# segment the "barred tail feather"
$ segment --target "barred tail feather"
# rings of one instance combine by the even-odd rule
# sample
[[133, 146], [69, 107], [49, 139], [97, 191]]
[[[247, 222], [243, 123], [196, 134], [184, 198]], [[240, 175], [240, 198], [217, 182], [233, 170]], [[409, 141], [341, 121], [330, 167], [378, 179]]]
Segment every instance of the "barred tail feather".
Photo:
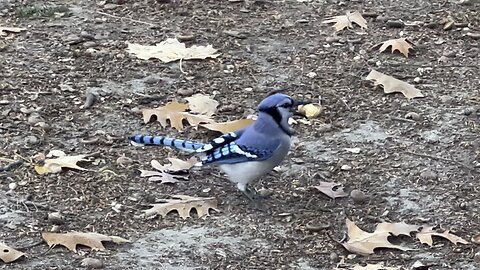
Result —
[[146, 145], [153, 145], [164, 146], [190, 151], [194, 151], [204, 146], [204, 144], [186, 140], [175, 139], [162, 136], [137, 135], [128, 138], [135, 144]]

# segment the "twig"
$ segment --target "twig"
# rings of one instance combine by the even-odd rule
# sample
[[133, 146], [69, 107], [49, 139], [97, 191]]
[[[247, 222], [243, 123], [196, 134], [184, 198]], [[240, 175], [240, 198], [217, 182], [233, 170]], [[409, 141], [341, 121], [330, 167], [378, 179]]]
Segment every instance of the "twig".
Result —
[[454, 163], [469, 170], [476, 172], [478, 172], [476, 169], [463, 163], [459, 161], [447, 158], [441, 157], [425, 154], [417, 153], [409, 151], [404, 151], [405, 153], [421, 157], [430, 158], [436, 160], [438, 160], [450, 162]]
[[148, 25], [152, 27], [156, 27], [158, 26], [152, 23], [141, 21], [125, 17], [121, 17], [114, 15], [99, 11], [95, 11], [96, 13], [107, 16], [114, 18], [119, 19], [121, 20], [126, 19], [130, 21], [143, 24]]
[[411, 119], [409, 119], [393, 116], [389, 116], [389, 118], [391, 118], [393, 120], [401, 121], [406, 122], [415, 123], [417, 122]]

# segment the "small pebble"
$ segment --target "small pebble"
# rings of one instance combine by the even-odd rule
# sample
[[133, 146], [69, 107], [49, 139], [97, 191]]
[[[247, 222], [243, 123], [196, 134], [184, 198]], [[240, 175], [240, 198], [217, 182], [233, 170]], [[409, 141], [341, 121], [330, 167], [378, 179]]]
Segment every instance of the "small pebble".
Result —
[[160, 77], [153, 75], [151, 75], [149, 76], [144, 79], [144, 83], [149, 84], [153, 84], [157, 83], [162, 80], [161, 79]]
[[420, 173], [420, 177], [423, 179], [428, 180], [436, 180], [438, 177], [436, 173], [428, 169]]
[[189, 88], [187, 89], [179, 89], [177, 90], [177, 94], [181, 96], [189, 96], [193, 95], [194, 91], [194, 90]]
[[61, 230], [61, 226], [57, 225], [54, 225], [50, 231], [50, 232], [59, 233]]
[[117, 158], [116, 162], [118, 162], [116, 163], [122, 166], [125, 166], [133, 163], [133, 160], [131, 158], [127, 157], [124, 155], [120, 156], [122, 157]]
[[391, 28], [403, 28], [405, 25], [402, 21], [398, 20], [388, 20], [386, 23], [387, 26]]
[[361, 190], [355, 189], [351, 191], [350, 196], [356, 204], [357, 203], [363, 203], [367, 201], [368, 200], [368, 196], [363, 192]]
[[421, 118], [421, 116], [417, 113], [414, 112], [410, 112], [406, 114], [405, 117], [407, 119], [411, 119], [415, 121], [419, 121]]
[[348, 171], [352, 169], [352, 167], [348, 165], [342, 165], [341, 168], [341, 170], [346, 171]]
[[13, 182], [11, 184], [10, 182], [8, 186], [10, 190], [13, 190], [18, 186], [17, 183]]
[[82, 260], [81, 265], [88, 269], [99, 269], [104, 268], [105, 265], [104, 265], [103, 261], [99, 260], [100, 259], [90, 258], [86, 258]]
[[85, 42], [81, 45], [85, 48], [92, 48], [97, 46], [96, 42], [92, 41], [87, 41]]
[[463, 202], [459, 204], [459, 208], [463, 210], [467, 210], [468, 206], [469, 205], [465, 202]]
[[61, 225], [65, 223], [64, 216], [59, 212], [51, 212], [53, 213], [49, 213], [47, 218], [52, 224], [57, 225]]
[[480, 251], [475, 253], [473, 258], [475, 262], [480, 263]]

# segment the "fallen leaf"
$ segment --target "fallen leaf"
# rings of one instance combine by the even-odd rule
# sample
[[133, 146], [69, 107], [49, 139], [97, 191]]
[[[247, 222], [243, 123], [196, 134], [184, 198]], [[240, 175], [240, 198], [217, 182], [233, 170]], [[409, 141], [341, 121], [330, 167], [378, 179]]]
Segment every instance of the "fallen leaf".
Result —
[[224, 134], [242, 129], [252, 124], [255, 120], [249, 119], [238, 119], [240, 120], [228, 121], [230, 122], [216, 123], [202, 124], [201, 126], [206, 128], [210, 130], [217, 131], [224, 133]]
[[387, 267], [382, 265], [384, 264], [380, 263], [378, 264], [367, 264], [366, 266], [362, 266], [358, 264], [351, 268], [353, 270], [399, 270], [402, 268], [398, 267]]
[[342, 30], [348, 27], [349, 28], [353, 28], [353, 23], [355, 23], [361, 27], [363, 30], [363, 28], [367, 29], [367, 22], [358, 11], [354, 11], [356, 12], [347, 12], [346, 15], [332, 17], [322, 22], [323, 23], [335, 23], [333, 27], [335, 28], [337, 32]]
[[35, 171], [40, 175], [50, 173], [57, 173], [62, 171], [62, 168], [68, 168], [80, 170], [88, 170], [79, 166], [75, 163], [82, 161], [89, 161], [85, 158], [89, 155], [81, 155], [67, 156], [63, 151], [57, 150], [52, 150], [47, 155], [47, 157], [52, 157], [56, 156], [56, 158], [45, 159], [42, 165], [36, 164], [34, 167]]
[[167, 164], [161, 165], [158, 161], [154, 160], [151, 161], [151, 166], [160, 171], [169, 172], [174, 172], [187, 171], [195, 165], [198, 161], [196, 157], [191, 157], [189, 160], [185, 161], [180, 159], [174, 158], [168, 158], [171, 164]]
[[9, 32], [12, 33], [19, 33], [26, 30], [26, 28], [12, 27], [4, 27], [0, 26], [0, 36], [6, 36]]
[[205, 115], [211, 117], [216, 111], [219, 104], [217, 101], [213, 99], [209, 96], [207, 95], [197, 94], [190, 97], [184, 98], [188, 101], [190, 112]]
[[319, 104], [318, 104], [310, 103], [312, 104], [301, 105], [298, 107], [298, 111], [309, 119], [317, 117], [323, 111], [323, 107]]
[[365, 79], [368, 80], [373, 81], [375, 85], [383, 85], [384, 93], [388, 93], [399, 92], [409, 99], [420, 97], [424, 97], [420, 90], [416, 89], [413, 85], [407, 83], [390, 76], [386, 75], [375, 70], [372, 70]]
[[375, 233], [376, 232], [388, 232], [395, 236], [405, 235], [406, 236], [411, 236], [412, 231], [413, 232], [417, 232], [420, 228], [420, 226], [415, 225], [407, 224], [404, 222], [400, 222], [396, 223], [379, 223], [376, 227]]
[[184, 60], [195, 59], [217, 58], [220, 54], [214, 54], [218, 51], [211, 46], [213, 45], [203, 46], [198, 46], [194, 45], [189, 48], [186, 48], [185, 44], [180, 42], [176, 39], [172, 38], [168, 38], [168, 39], [160, 43], [155, 46], [146, 46], [127, 42], [128, 46], [127, 51], [141, 59], [147, 60], [151, 58], [157, 58], [166, 63], [182, 59]]
[[433, 245], [433, 240], [432, 236], [436, 236], [444, 238], [456, 245], [458, 243], [464, 244], [468, 244], [468, 241], [465, 240], [460, 237], [455, 235], [451, 233], [447, 230], [441, 233], [438, 232], [434, 230], [434, 226], [426, 226], [418, 233], [416, 235], [417, 239], [419, 239], [421, 243], [429, 245], [431, 248]]
[[388, 237], [391, 235], [389, 231], [375, 230], [373, 233], [365, 232], [355, 225], [356, 224], [348, 219], [346, 221], [348, 231], [348, 235], [349, 239], [346, 243], [341, 243], [348, 251], [359, 254], [364, 255], [373, 254], [376, 248], [385, 248], [398, 249], [403, 251], [412, 250], [409, 248], [398, 245], [393, 244], [388, 241]]
[[319, 185], [315, 186], [311, 186], [321, 192], [327, 196], [333, 199], [348, 196], [348, 193], [345, 192], [343, 186], [342, 188], [341, 184], [330, 182], [326, 182], [321, 181]]
[[140, 170], [141, 174], [140, 176], [143, 177], [149, 177], [148, 181], [155, 182], [160, 182], [163, 184], [171, 184], [179, 182], [179, 180], [188, 180], [188, 176], [184, 175], [175, 175], [165, 172], [161, 171], [159, 171]]
[[112, 241], [118, 244], [123, 243], [129, 242], [129, 240], [116, 236], [109, 236], [97, 233], [83, 233], [79, 232], [59, 233], [54, 233], [44, 232], [41, 237], [48, 243], [49, 247], [53, 247], [57, 245], [62, 245], [74, 252], [76, 252], [76, 245], [83, 245], [91, 248], [94, 250], [106, 250], [102, 243], [102, 241]]
[[183, 120], [185, 120], [192, 126], [197, 126], [201, 123], [210, 123], [214, 121], [211, 118], [205, 115], [194, 115], [183, 111], [189, 108], [187, 104], [184, 105], [177, 102], [171, 102], [164, 106], [154, 109], [142, 109], [143, 119], [146, 124], [151, 121], [152, 116], [156, 116], [162, 127], [167, 127], [169, 120], [171, 126], [179, 131], [183, 131], [184, 127]]
[[22, 252], [12, 248], [8, 246], [1, 242], [0, 243], [0, 259], [5, 263], [9, 263], [14, 261], [25, 255], [26, 254]]
[[165, 200], [165, 202], [156, 204], [152, 204], [152, 208], [145, 210], [145, 217], [148, 217], [157, 215], [161, 215], [163, 218], [169, 213], [176, 210], [181, 218], [185, 219], [190, 217], [190, 213], [192, 209], [196, 209], [199, 218], [209, 215], [209, 211], [210, 209], [218, 211], [216, 208], [218, 203], [214, 197], [203, 198], [193, 197], [185, 195], [174, 195], [171, 199]]
[[379, 50], [380, 52], [384, 52], [388, 47], [391, 47], [391, 52], [393, 53], [397, 50], [401, 53], [406, 57], [408, 58], [409, 50], [413, 48], [412, 43], [405, 38], [399, 38], [397, 39], [391, 39], [379, 44], [375, 45], [374, 47], [380, 46]]

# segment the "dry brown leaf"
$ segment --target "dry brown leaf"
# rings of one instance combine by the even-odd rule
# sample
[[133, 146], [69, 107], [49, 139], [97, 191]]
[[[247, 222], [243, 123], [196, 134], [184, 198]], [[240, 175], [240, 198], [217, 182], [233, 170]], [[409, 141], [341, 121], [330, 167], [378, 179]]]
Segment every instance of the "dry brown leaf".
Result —
[[0, 259], [5, 263], [9, 263], [14, 261], [25, 255], [26, 254], [22, 252], [8, 246], [1, 242], [0, 243]]
[[[379, 49], [380, 52], [384, 52], [388, 47], [391, 47], [391, 52], [393, 53], [397, 50], [401, 53], [406, 57], [408, 58], [409, 50], [413, 48], [412, 43], [405, 38], [400, 38], [396, 39], [393, 39], [383, 42]], [[379, 44], [374, 47], [381, 45]]]
[[351, 268], [353, 270], [399, 270], [402, 268], [398, 267], [387, 267], [382, 265], [384, 264], [380, 263], [378, 264], [367, 264], [366, 266], [362, 266], [358, 264]]
[[342, 188], [341, 184], [329, 182], [325, 182], [321, 181], [319, 186], [312, 186], [312, 188], [314, 188], [321, 192], [332, 199], [349, 196], [347, 195], [349, 194], [345, 192], [343, 186]]
[[183, 120], [185, 120], [192, 126], [197, 126], [201, 123], [210, 123], [214, 121], [210, 117], [203, 115], [194, 115], [183, 111], [189, 106], [186, 104], [181, 104], [177, 102], [171, 102], [164, 106], [154, 109], [142, 109], [143, 119], [146, 124], [151, 120], [152, 116], [156, 116], [162, 127], [167, 127], [169, 120], [171, 126], [179, 131], [183, 131], [184, 127]]
[[6, 36], [8, 32], [13, 33], [19, 33], [26, 30], [26, 28], [12, 27], [4, 27], [0, 26], [0, 36]]
[[298, 112], [299, 112], [309, 119], [317, 117], [323, 111], [323, 107], [319, 104], [310, 103], [312, 104], [300, 105], [298, 108]]
[[399, 92], [409, 99], [421, 97], [424, 97], [420, 90], [417, 89], [412, 85], [402, 81], [395, 78], [379, 72], [375, 70], [372, 70], [365, 79], [368, 80], [373, 81], [375, 85], [383, 85], [384, 93], [388, 93]]
[[190, 97], [185, 98], [188, 102], [190, 111], [193, 113], [204, 115], [211, 117], [216, 111], [219, 104], [216, 100], [213, 99], [209, 96], [207, 95], [197, 94]]
[[152, 159], [151, 163], [152, 167], [160, 171], [176, 172], [185, 171], [186, 171], [193, 167], [198, 161], [196, 157], [191, 157], [190, 159], [186, 161], [175, 158], [167, 158], [170, 162], [170, 164], [166, 164], [162, 165], [157, 161]]
[[436, 236], [444, 238], [456, 245], [458, 243], [464, 244], [468, 244], [468, 241], [465, 240], [460, 237], [455, 235], [451, 233], [447, 230], [441, 233], [438, 232], [434, 230], [434, 226], [426, 226], [416, 235], [417, 239], [419, 239], [421, 243], [429, 245], [430, 247], [433, 246], [433, 240], [432, 236]]
[[185, 195], [174, 195], [171, 199], [165, 200], [165, 203], [152, 204], [153, 207], [144, 211], [146, 217], [157, 215], [161, 215], [163, 218], [169, 213], [176, 210], [181, 218], [185, 219], [190, 217], [190, 213], [192, 209], [196, 209], [199, 218], [209, 215], [209, 210], [211, 209], [217, 211], [217, 202], [216, 198], [212, 197], [207, 198], [193, 197]]
[[140, 176], [143, 177], [149, 177], [148, 181], [155, 182], [160, 182], [163, 184], [177, 183], [180, 180], [188, 180], [188, 176], [184, 175], [175, 175], [161, 171], [161, 172], [158, 171], [140, 170], [141, 174]]
[[82, 161], [89, 161], [85, 158], [89, 155], [82, 155], [68, 156], [63, 152], [59, 150], [53, 150], [46, 156], [49, 157], [56, 156], [56, 158], [47, 159], [43, 161], [43, 165], [38, 165], [38, 164], [34, 166], [36, 172], [40, 175], [50, 173], [57, 173], [62, 171], [62, 168], [68, 168], [80, 170], [88, 170], [79, 166], [75, 163]]
[[202, 124], [201, 126], [206, 128], [210, 130], [217, 131], [224, 133], [224, 134], [242, 129], [252, 124], [255, 120], [249, 119], [239, 119], [241, 120], [228, 121], [230, 122], [216, 123]]
[[349, 28], [353, 28], [353, 23], [355, 23], [361, 27], [363, 30], [363, 28], [367, 29], [367, 22], [363, 17], [358, 11], [354, 11], [356, 12], [349, 12], [345, 15], [332, 17], [322, 22], [323, 23], [335, 23], [333, 27], [335, 28], [337, 32], [342, 30], [348, 27]]
[[420, 228], [420, 226], [415, 225], [407, 224], [404, 222], [401, 222], [397, 223], [381, 223], [376, 226], [376, 228], [375, 232], [388, 232], [395, 236], [405, 235], [406, 236], [411, 236], [412, 231], [413, 232], [417, 232]]
[[348, 251], [359, 254], [364, 255], [373, 254], [376, 248], [385, 248], [398, 249], [403, 251], [412, 250], [409, 248], [398, 245], [391, 244], [388, 240], [389, 235], [390, 237], [390, 232], [386, 231], [374, 231], [373, 233], [365, 232], [355, 225], [356, 224], [348, 219], [346, 221], [348, 231], [348, 235], [349, 239], [346, 243], [341, 243]]
[[127, 42], [128, 46], [127, 51], [132, 54], [136, 55], [138, 58], [146, 60], [153, 58], [157, 58], [166, 63], [182, 59], [184, 60], [193, 59], [197, 59], [216, 58], [221, 54], [216, 54], [217, 50], [212, 47], [212, 45], [204, 46], [198, 46], [194, 45], [188, 48], [186, 48], [185, 44], [180, 42], [176, 39], [172, 38], [168, 38], [168, 39], [160, 43], [155, 46], [146, 46]]
[[42, 232], [42, 237], [47, 243], [51, 247], [58, 245], [62, 245], [66, 247], [71, 251], [76, 252], [76, 245], [83, 245], [91, 248], [94, 250], [106, 250], [102, 243], [102, 241], [112, 241], [118, 244], [123, 243], [129, 242], [129, 240], [116, 236], [109, 236], [97, 233], [83, 233], [79, 232], [61, 233], [56, 233]]

